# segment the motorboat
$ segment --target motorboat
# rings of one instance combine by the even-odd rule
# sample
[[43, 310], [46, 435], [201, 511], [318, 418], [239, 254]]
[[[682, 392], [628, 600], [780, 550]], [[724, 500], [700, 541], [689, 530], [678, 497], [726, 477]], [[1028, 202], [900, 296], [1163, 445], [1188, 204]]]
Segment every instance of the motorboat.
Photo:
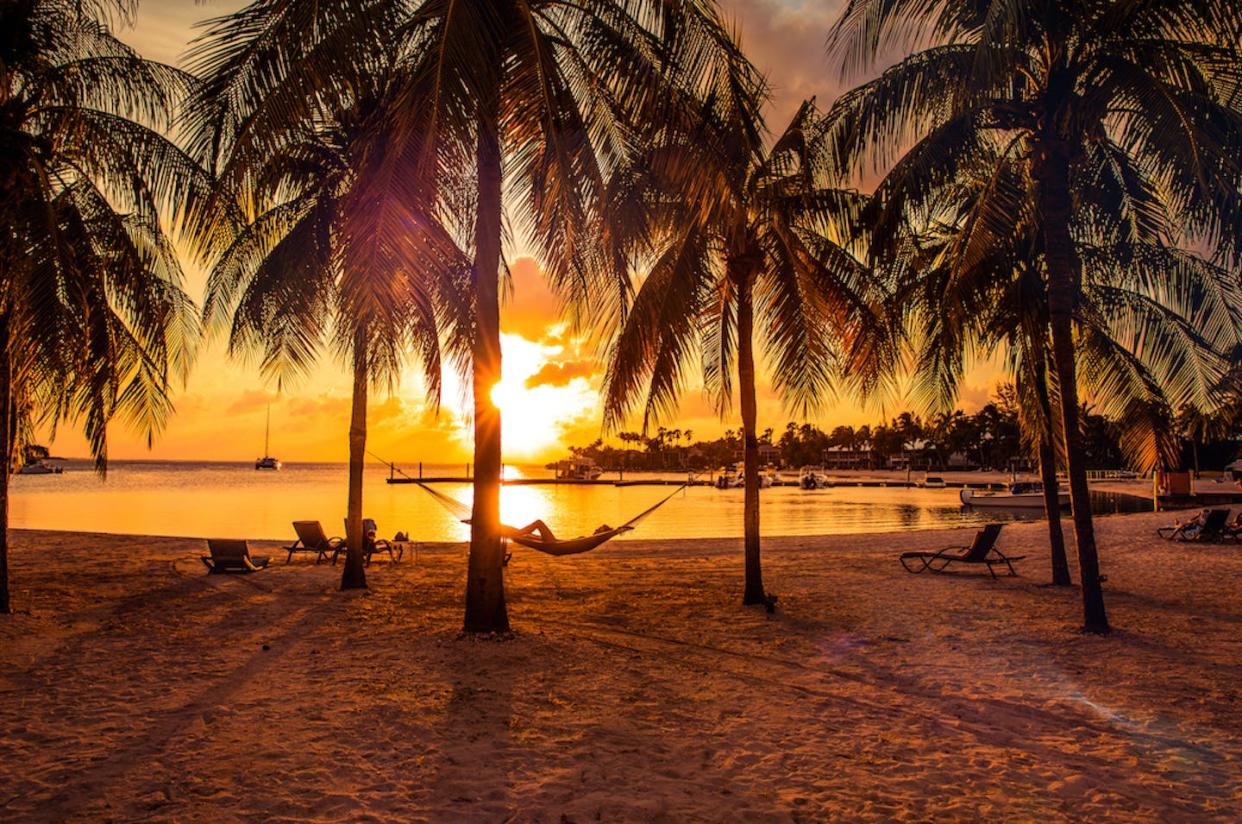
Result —
[[602, 474], [602, 470], [592, 458], [574, 458], [567, 460], [559, 461], [555, 467], [556, 476], [557, 480], [590, 481], [597, 480]]
[[64, 460], [51, 456], [47, 447], [35, 444], [25, 446], [22, 456], [23, 460], [22, 465], [15, 470], [15, 474], [24, 475], [44, 475], [59, 474], [63, 473], [63, 467], [53, 461]]
[[[745, 485], [744, 468], [743, 464], [736, 463], [722, 469], [715, 481], [715, 485], [718, 489], [741, 488]], [[759, 488], [766, 488], [781, 483], [781, 478], [775, 469], [769, 468], [759, 473]]]
[[[974, 507], [1017, 508], [1042, 508], [1044, 504], [1044, 484], [1037, 482], [1012, 483], [1006, 491], [985, 491], [963, 488], [959, 494], [962, 505]], [[1059, 491], [1059, 501], [1062, 506], [1068, 505], [1070, 501], [1069, 491]]]
[[64, 471], [62, 467], [55, 465], [44, 459], [38, 459], [24, 463], [18, 470], [16, 474], [23, 475], [39, 475], [60, 474]]
[[812, 490], [825, 488], [830, 486], [830, 481], [823, 467], [813, 466], [807, 466], [800, 470], [798, 483], [801, 488], [805, 490]]
[[714, 485], [719, 489], [723, 489], [738, 488], [744, 486], [744, 472], [741, 464], [734, 464], [727, 467], [723, 467], [715, 480]]
[[925, 477], [921, 485], [923, 488], [938, 489], [946, 488], [947, 485], [943, 477], [936, 476], [925, 476]]

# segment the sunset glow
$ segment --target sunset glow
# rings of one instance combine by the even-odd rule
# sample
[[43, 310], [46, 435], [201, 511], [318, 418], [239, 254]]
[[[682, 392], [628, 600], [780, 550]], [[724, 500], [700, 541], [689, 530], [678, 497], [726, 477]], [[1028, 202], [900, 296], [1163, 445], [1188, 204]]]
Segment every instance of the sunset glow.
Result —
[[[565, 347], [558, 344], [533, 342], [518, 334], [502, 334], [501, 339], [503, 359], [503, 378], [492, 390], [491, 397], [502, 413], [502, 440], [506, 461], [549, 461], [561, 453], [564, 434], [570, 430], [597, 419], [599, 412], [598, 390], [586, 376], [564, 374]], [[471, 437], [468, 428], [470, 404], [457, 375], [445, 373], [445, 413], [459, 423], [462, 443], [468, 445]]]

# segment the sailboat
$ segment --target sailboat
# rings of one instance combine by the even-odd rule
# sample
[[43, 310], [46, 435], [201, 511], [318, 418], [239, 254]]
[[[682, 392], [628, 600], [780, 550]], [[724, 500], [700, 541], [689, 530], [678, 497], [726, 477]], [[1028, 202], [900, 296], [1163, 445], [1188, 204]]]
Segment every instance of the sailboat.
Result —
[[264, 456], [255, 460], [255, 470], [261, 470], [265, 469], [274, 470], [279, 470], [282, 466], [281, 462], [276, 458], [269, 455], [270, 427], [270, 403], [267, 409], [267, 418], [265, 432], [265, 437]]

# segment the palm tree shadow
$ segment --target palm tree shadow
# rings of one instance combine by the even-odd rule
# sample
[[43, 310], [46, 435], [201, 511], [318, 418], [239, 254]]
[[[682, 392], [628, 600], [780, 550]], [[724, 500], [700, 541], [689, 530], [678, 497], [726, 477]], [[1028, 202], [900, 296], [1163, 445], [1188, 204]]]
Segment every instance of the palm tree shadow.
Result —
[[[515, 770], [519, 767], [520, 756], [513, 747], [512, 731], [516, 725], [514, 706], [514, 681], [508, 677], [496, 677], [493, 669], [511, 669], [502, 663], [514, 654], [507, 649], [525, 641], [474, 641], [464, 638], [448, 645], [452, 652], [441, 661], [443, 671], [430, 677], [449, 686], [438, 721], [432, 721], [432, 739], [439, 742], [439, 752], [429, 784], [433, 797], [459, 803], [469, 803], [474, 814], [493, 820], [507, 817], [516, 811], [511, 792]], [[544, 676], [538, 655], [522, 656], [524, 677], [536, 680]]]

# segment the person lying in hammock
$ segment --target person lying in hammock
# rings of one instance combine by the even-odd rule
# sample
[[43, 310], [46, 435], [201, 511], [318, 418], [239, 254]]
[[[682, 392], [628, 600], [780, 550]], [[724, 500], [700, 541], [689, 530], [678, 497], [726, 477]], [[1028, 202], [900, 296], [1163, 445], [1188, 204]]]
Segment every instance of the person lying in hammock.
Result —
[[[510, 528], [502, 526], [502, 537], [529, 536], [537, 537], [541, 542], [552, 544], [557, 542], [557, 538], [549, 526], [539, 518], [522, 528]], [[614, 529], [605, 523], [595, 530], [593, 534], [597, 535], [609, 532]]]

